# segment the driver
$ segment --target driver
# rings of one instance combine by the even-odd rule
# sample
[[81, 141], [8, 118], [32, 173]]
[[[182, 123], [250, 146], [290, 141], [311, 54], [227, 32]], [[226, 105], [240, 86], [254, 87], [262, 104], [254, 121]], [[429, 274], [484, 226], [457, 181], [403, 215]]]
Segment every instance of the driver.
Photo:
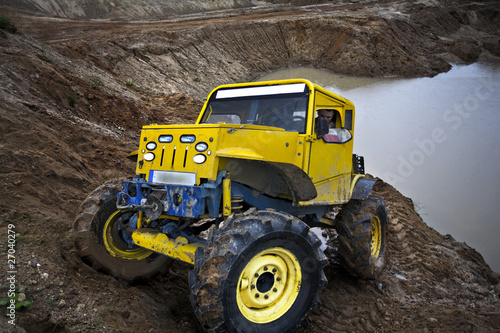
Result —
[[318, 112], [318, 116], [316, 119], [315, 123], [317, 124], [317, 120], [320, 118], [327, 120], [328, 124], [328, 128], [335, 128], [335, 114], [334, 110], [328, 109], [321, 109], [316, 112]]

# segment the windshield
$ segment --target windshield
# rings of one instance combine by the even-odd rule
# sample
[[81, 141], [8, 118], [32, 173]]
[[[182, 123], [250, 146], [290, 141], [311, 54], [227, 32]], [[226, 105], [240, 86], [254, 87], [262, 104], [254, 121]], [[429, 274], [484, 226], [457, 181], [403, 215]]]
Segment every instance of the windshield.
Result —
[[220, 89], [212, 95], [206, 108], [201, 123], [251, 124], [278, 127], [290, 131], [305, 133], [309, 92], [306, 85], [303, 82], [298, 84], [287, 84], [283, 85]]

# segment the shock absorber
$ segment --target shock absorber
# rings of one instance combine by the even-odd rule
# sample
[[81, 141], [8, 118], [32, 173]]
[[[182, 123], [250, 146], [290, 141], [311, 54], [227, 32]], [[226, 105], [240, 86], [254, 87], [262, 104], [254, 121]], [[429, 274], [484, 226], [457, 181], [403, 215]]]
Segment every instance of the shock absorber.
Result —
[[223, 216], [225, 220], [231, 213], [231, 205], [232, 207], [231, 198], [231, 181], [229, 176], [229, 172], [223, 180]]

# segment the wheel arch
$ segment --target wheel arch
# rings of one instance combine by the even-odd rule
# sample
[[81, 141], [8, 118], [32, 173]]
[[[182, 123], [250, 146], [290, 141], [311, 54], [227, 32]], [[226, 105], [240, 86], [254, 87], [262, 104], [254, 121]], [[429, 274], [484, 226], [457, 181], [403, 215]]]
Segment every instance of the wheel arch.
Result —
[[351, 188], [351, 194], [350, 198], [356, 200], [367, 200], [370, 195], [372, 189], [377, 179], [373, 179], [367, 178], [363, 175], [356, 175], [353, 179], [353, 184]]
[[314, 199], [317, 195], [316, 188], [307, 174], [300, 168], [292, 164], [259, 160], [232, 158], [225, 158], [225, 167], [230, 172], [231, 180], [248, 186], [262, 193], [275, 197], [282, 195], [291, 197], [294, 205], [301, 201], [306, 201]]

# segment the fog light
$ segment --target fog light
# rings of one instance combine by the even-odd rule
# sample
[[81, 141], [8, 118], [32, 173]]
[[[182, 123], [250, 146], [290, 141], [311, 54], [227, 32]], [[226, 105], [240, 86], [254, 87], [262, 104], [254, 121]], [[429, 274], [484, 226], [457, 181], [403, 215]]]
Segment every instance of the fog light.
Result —
[[209, 145], [204, 142], [199, 142], [201, 143], [196, 144], [195, 149], [199, 152], [203, 152], [207, 150]]
[[149, 152], [144, 155], [144, 159], [149, 162], [153, 161], [155, 157], [154, 153]]
[[193, 157], [193, 161], [198, 164], [201, 164], [205, 162], [206, 160], [206, 156], [202, 154], [198, 154]]
[[147, 143], [146, 147], [148, 150], [152, 150], [156, 149], [157, 146], [155, 142], [151, 142]]

